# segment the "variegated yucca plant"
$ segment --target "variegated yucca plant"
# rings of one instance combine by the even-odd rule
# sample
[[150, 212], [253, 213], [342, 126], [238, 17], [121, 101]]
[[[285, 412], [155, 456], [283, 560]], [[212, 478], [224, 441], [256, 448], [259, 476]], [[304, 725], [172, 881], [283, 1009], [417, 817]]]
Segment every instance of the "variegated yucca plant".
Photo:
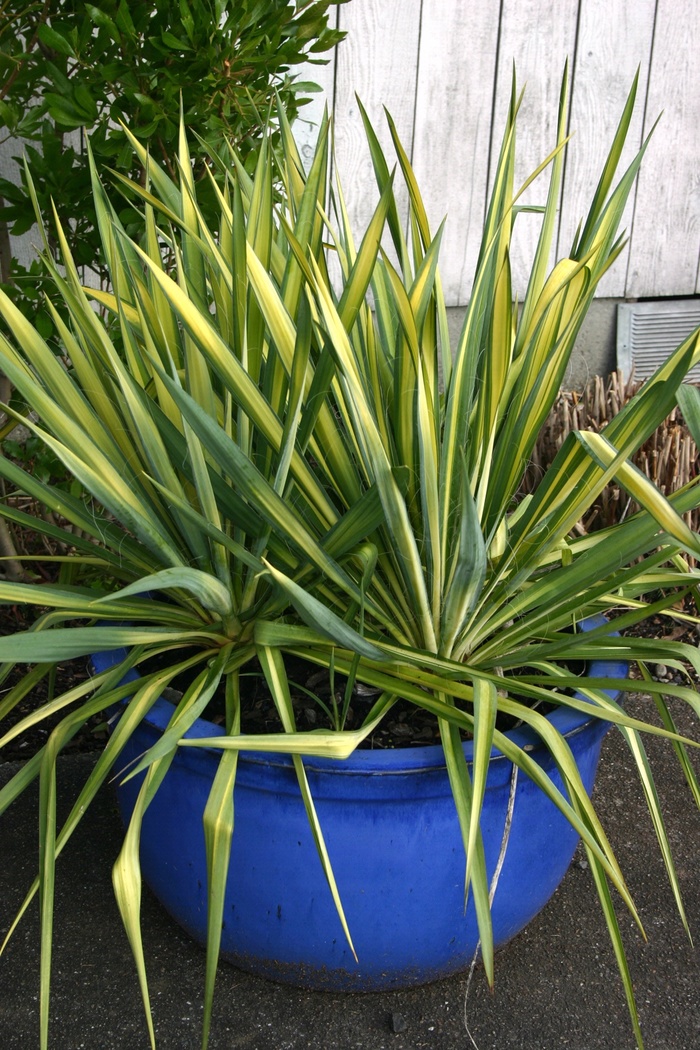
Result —
[[[59, 227], [63, 266], [47, 261], [71, 319], [54, 318], [66, 353], [61, 361], [5, 296], [0, 299], [7, 335], [0, 338], [0, 366], [33, 413], [24, 420], [82, 485], [82, 499], [32, 477], [6, 458], [0, 464], [9, 492], [1, 514], [64, 547], [58, 584], [0, 582], [0, 601], [37, 606], [34, 628], [0, 640], [5, 675], [17, 662], [30, 668], [0, 701], [3, 720], [56, 663], [127, 646], [127, 659], [0, 731], [0, 746], [48, 717], [60, 716], [46, 743], [0, 791], [0, 812], [39, 777], [41, 866], [25, 905], [38, 894], [42, 918], [41, 1043], [47, 1045], [55, 861], [118, 757], [125, 740], [168, 684], [185, 669], [193, 675], [164, 736], [128, 775], [146, 775], [114, 874], [116, 896], [135, 956], [154, 1043], [140, 931], [138, 841], [143, 814], [180, 746], [217, 746], [222, 754], [204, 818], [211, 876], [203, 1043], [208, 1037], [232, 828], [232, 791], [240, 749], [291, 753], [318, 849], [341, 919], [342, 907], [304, 772], [304, 755], [347, 757], [401, 697], [431, 713], [437, 722], [464, 840], [466, 885], [475, 904], [487, 977], [494, 967], [486, 874], [478, 822], [491, 749], [502, 752], [549, 795], [581, 835], [622, 973], [638, 1043], [641, 1039], [612, 893], [617, 892], [639, 922], [623, 876], [565, 742], [538, 709], [544, 703], [570, 706], [617, 725], [634, 756], [679, 909], [684, 910], [642, 734], [665, 735], [674, 747], [696, 802], [700, 793], [668, 700], [700, 710], [693, 688], [652, 682], [648, 664], [700, 667], [698, 652], [680, 643], [575, 630], [583, 616], [615, 608], [620, 631], [660, 612], [674, 617], [700, 580], [685, 555], [700, 556], [700, 541], [681, 517], [700, 503], [696, 482], [666, 500], [628, 460], [679, 400], [693, 432], [700, 430], [700, 398], [680, 382], [700, 357], [698, 339], [688, 339], [601, 434], [572, 432], [534, 493], [518, 498], [521, 479], [540, 427], [557, 395], [575, 339], [599, 281], [624, 246], [617, 229], [645, 149], [617, 176], [635, 98], [632, 90], [588, 213], [568, 254], [549, 269], [565, 155], [567, 115], [565, 78], [553, 151], [519, 190], [514, 185], [517, 97], [513, 95], [495, 176], [469, 308], [457, 346], [450, 345], [438, 267], [440, 231], [433, 236], [408, 158], [388, 119], [409, 208], [404, 226], [390, 166], [366, 117], [365, 127], [378, 187], [377, 208], [359, 242], [350, 228], [340, 185], [329, 184], [329, 125], [325, 121], [307, 174], [282, 112], [282, 156], [263, 150], [252, 180], [232, 155], [211, 158], [220, 213], [215, 231], [201, 217], [184, 130], [173, 182], [130, 140], [148, 174], [145, 185], [122, 185], [140, 218], [140, 237], [128, 237], [97, 176], [92, 179], [112, 291], [84, 289]], [[127, 696], [126, 703], [67, 820], [57, 827], [54, 808], [58, 755], [91, 716], [109, 712]], [[639, 666], [659, 711], [658, 725], [644, 724], [606, 696], [610, 681], [590, 679], [580, 700], [581, 681], [566, 667], [593, 658], [621, 657]], [[285, 658], [298, 655], [348, 680], [345, 696], [330, 702], [326, 729], [297, 732]], [[538, 243], [523, 301], [514, 303], [508, 252], [522, 192], [536, 178], [548, 179]], [[572, 529], [612, 477], [644, 508], [636, 516], [602, 533], [573, 539]], [[279, 714], [282, 730], [266, 736], [247, 733], [242, 673], [257, 659]], [[499, 714], [520, 720], [541, 736], [561, 772], [562, 793], [500, 728]], [[226, 736], [188, 741], [184, 734], [220, 688], [225, 696]], [[360, 730], [344, 728], [346, 708], [356, 681], [375, 687], [378, 697]], [[121, 684], [126, 670], [165, 653], [165, 669], [146, 669], [136, 684]], [[10, 496], [22, 492], [53, 515], [29, 519]], [[463, 732], [474, 735], [474, 765], [464, 760]]]

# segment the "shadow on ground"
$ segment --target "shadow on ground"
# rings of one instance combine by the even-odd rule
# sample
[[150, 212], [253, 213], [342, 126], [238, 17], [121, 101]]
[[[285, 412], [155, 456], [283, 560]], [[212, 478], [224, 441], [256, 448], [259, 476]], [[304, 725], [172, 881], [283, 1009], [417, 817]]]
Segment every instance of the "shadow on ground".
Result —
[[[410, 991], [357, 995], [304, 992], [255, 978], [222, 964], [218, 979], [211, 1050], [302, 1050], [436, 1050], [522, 1048], [529, 1050], [633, 1050], [635, 1045], [613, 955], [590, 876], [579, 853], [558, 892], [540, 916], [496, 958], [496, 987], [491, 993], [478, 969], [468, 991], [464, 975]], [[134, 969], [111, 891], [110, 869], [119, 849], [121, 830], [110, 792], [102, 793], [59, 862], [50, 1046], [59, 1050], [141, 1050], [149, 1044]], [[622, 739], [614, 732], [606, 739], [596, 795], [604, 823], [626, 875], [650, 940], [645, 944], [629, 917], [620, 910], [647, 1050], [695, 1050], [700, 1044], [700, 959], [688, 942], [674, 906], [644, 802]], [[199, 1047], [204, 957], [144, 890], [143, 917], [153, 1010], [159, 1050], [195, 1050]], [[34, 905], [0, 960], [0, 1046], [5, 1050], [30, 1050], [38, 1045], [38, 916]], [[700, 939], [700, 822], [668, 746], [651, 740], [649, 749], [662, 798], [691, 928]], [[32, 879], [36, 864], [35, 799], [21, 799], [0, 821], [0, 933], [4, 934]], [[64, 807], [75, 795], [92, 757], [74, 754], [59, 765], [59, 796]], [[0, 783], [7, 779], [16, 764], [0, 765]], [[648, 713], [645, 700], [635, 700], [635, 714]]]

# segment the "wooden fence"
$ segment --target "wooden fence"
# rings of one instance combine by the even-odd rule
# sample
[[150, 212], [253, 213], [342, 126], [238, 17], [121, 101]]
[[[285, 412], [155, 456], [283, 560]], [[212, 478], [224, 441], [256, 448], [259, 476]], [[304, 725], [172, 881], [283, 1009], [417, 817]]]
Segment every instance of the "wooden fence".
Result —
[[[632, 298], [664, 296], [686, 297], [699, 293], [698, 266], [700, 255], [700, 177], [698, 139], [700, 128], [700, 5], [699, 0], [351, 0], [337, 10], [338, 23], [348, 34], [327, 66], [312, 66], [308, 73], [325, 91], [306, 111], [297, 133], [304, 151], [308, 153], [325, 100], [334, 114], [337, 161], [355, 228], [361, 232], [377, 198], [355, 94], [361, 98], [385, 145], [390, 145], [381, 107], [389, 109], [416, 171], [434, 227], [447, 215], [441, 267], [448, 305], [462, 305], [468, 300], [483, 219], [489, 176], [500, 141], [515, 63], [518, 83], [527, 87], [518, 130], [519, 174], [523, 179], [549, 152], [555, 140], [558, 95], [563, 67], [568, 59], [571, 76], [571, 143], [567, 158], [559, 232], [559, 250], [565, 253], [591, 196], [636, 69], [640, 69], [638, 101], [630, 136], [629, 160], [662, 111], [624, 222], [630, 243], [600, 286], [601, 296]], [[517, 220], [513, 260], [515, 290], [521, 297], [537, 232], [537, 217], [523, 214]], [[527, 200], [541, 203], [545, 184], [536, 182]]]

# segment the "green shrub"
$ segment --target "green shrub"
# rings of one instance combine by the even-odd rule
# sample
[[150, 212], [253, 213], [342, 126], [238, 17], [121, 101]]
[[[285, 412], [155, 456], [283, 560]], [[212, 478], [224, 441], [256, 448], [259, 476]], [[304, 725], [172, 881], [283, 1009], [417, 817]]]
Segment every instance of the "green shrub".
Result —
[[[133, 178], [143, 179], [119, 123], [123, 121], [150, 150], [152, 157], [173, 175], [181, 106], [185, 125], [198, 137], [193, 142], [193, 163], [200, 178], [204, 173], [207, 152], [221, 150], [225, 140], [233, 142], [247, 167], [252, 171], [275, 92], [279, 94], [289, 118], [293, 119], [315, 85], [296, 80], [293, 70], [308, 59], [315, 62], [343, 36], [328, 26], [328, 8], [343, 0], [240, 0], [232, 5], [220, 0], [153, 0], [149, 2], [62, 0], [8, 0], [0, 12], [0, 133], [17, 144], [15, 160], [20, 167], [25, 150], [36, 191], [36, 203], [48, 226], [53, 229], [52, 201], [77, 264], [105, 278], [88, 171], [81, 152], [82, 130], [88, 129], [96, 163]], [[34, 203], [19, 169], [17, 179], [0, 179], [0, 275], [4, 289], [44, 336], [51, 337], [55, 326], [43, 303], [44, 292], [56, 299], [53, 286], [37, 263], [25, 266], [13, 258], [10, 236], [27, 232], [35, 223]], [[123, 210], [128, 225], [128, 205]]]
[[[700, 538], [682, 518], [700, 505], [700, 478], [667, 498], [630, 462], [678, 402], [695, 441], [700, 440], [700, 392], [681, 383], [700, 358], [700, 332], [687, 339], [604, 430], [571, 431], [535, 491], [518, 501], [524, 472], [559, 388], [596, 285], [621, 251], [620, 224], [645, 148], [616, 176], [633, 112], [636, 81], [574, 245], [549, 269], [568, 138], [568, 81], [564, 77], [553, 150], [521, 188], [515, 183], [518, 94], [514, 85], [471, 297], [461, 335], [451, 348], [438, 265], [441, 229], [433, 236], [414, 174], [391, 119], [389, 125], [409, 207], [408, 235], [400, 221], [392, 167], [362, 111], [380, 198], [363, 236], [352, 235], [338, 190], [339, 222], [331, 220], [329, 125], [325, 122], [307, 175], [283, 113], [281, 154], [263, 148], [253, 178], [234, 160], [225, 175], [215, 233], [206, 222], [183, 134], [176, 180], [154, 168], [151, 190], [132, 184], [141, 201], [141, 237], [130, 237], [94, 172], [95, 201], [114, 293], [86, 292], [71, 258], [49, 265], [72, 322], [61, 332], [73, 370], [61, 369], [50, 347], [3, 294], [0, 309], [12, 337], [0, 339], [0, 364], [38, 416], [26, 423], [93, 499], [90, 507], [0, 456], [0, 474], [10, 487], [65, 518], [75, 533], [45, 521], [36, 527], [70, 549], [71, 586], [0, 582], [0, 603], [32, 603], [41, 614], [31, 628], [0, 639], [1, 682], [18, 662], [28, 669], [0, 702], [0, 750], [27, 730], [62, 714], [46, 743], [0, 791], [0, 814], [39, 777], [42, 869], [30, 892], [42, 899], [41, 1046], [47, 1046], [55, 862], [132, 732], [180, 670], [196, 671], [160, 738], [127, 773], [146, 773], [114, 873], [115, 891], [138, 968], [151, 1040], [155, 1046], [140, 925], [138, 844], [144, 814], [179, 748], [217, 747], [222, 754], [203, 818], [208, 849], [208, 957], [202, 1046], [208, 1038], [233, 827], [231, 799], [239, 752], [290, 753], [325, 875], [350, 944], [343, 906], [304, 768], [305, 758], [347, 758], [401, 699], [435, 718], [463, 838], [466, 893], [475, 904], [484, 970], [493, 979], [490, 885], [481, 835], [481, 809], [493, 747], [542, 790], [581, 837], [622, 977], [638, 1047], [642, 1041], [614, 892], [640, 922], [617, 861], [564, 736], [543, 714], [548, 704], [616, 724], [633, 756], [682, 921], [687, 926], [671, 849], [643, 742], [646, 732], [670, 740], [695, 800], [700, 790], [687, 749], [698, 742], [676, 733], [675, 707], [700, 708], [695, 688], [652, 680], [655, 663], [700, 666], [698, 648], [681, 642], [576, 630], [582, 619], [615, 607], [620, 632], [653, 615], [674, 616], [699, 583], [686, 559], [700, 556]], [[293, 655], [378, 692], [359, 730], [344, 726], [352, 685], [332, 704], [331, 725], [303, 731], [297, 727], [285, 659]], [[128, 696], [124, 711], [61, 827], [52, 810], [57, 756], [84, 724]], [[50, 668], [74, 657], [127, 647], [123, 660], [14, 723], [12, 712]], [[511, 296], [511, 240], [523, 189], [546, 170], [540, 234], [521, 311]], [[637, 663], [659, 717], [647, 724], [609, 697], [609, 678], [579, 679], [571, 668], [600, 658]], [[643, 509], [609, 529], [576, 539], [570, 533], [612, 479]], [[248, 732], [242, 677], [257, 659], [285, 732]], [[188, 739], [187, 732], [222, 685], [226, 734]], [[531, 734], [542, 742], [558, 767], [558, 784], [532, 758]], [[504, 734], [499, 714], [527, 728], [526, 738]], [[11, 524], [27, 520], [9, 499], [0, 513]], [[91, 298], [117, 318], [110, 331], [96, 315]], [[461, 731], [474, 735], [473, 763], [464, 754]], [[623, 696], [638, 689], [639, 681], [614, 679]], [[381, 248], [385, 232], [394, 243], [396, 266]], [[149, 669], [144, 658], [166, 654], [168, 666]], [[137, 683], [119, 680], [136, 665], [145, 671]], [[143, 145], [132, 135], [131, 146], [145, 164]], [[337, 262], [340, 288], [328, 276]]]

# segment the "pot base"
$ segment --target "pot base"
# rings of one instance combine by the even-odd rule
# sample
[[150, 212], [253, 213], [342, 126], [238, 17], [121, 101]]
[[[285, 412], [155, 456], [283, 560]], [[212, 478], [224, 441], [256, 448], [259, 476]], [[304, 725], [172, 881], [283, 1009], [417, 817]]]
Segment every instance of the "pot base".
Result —
[[[311, 989], [361, 991], [408, 987], [432, 981], [469, 968], [480, 941], [472, 903], [464, 907], [465, 854], [441, 747], [424, 747], [391, 751], [357, 751], [345, 761], [305, 759], [305, 769], [357, 957], [347, 941], [320, 863], [290, 757], [240, 753], [234, 796], [234, 830], [223, 917], [221, 955], [239, 967], [265, 977]], [[207, 941], [207, 874], [202, 817], [218, 764], [218, 752], [212, 749], [181, 748], [144, 816], [141, 840], [141, 863], [144, 879], [174, 918], [201, 944]], [[519, 772], [507, 845], [491, 910], [494, 947], [505, 945], [541, 910], [558, 887], [575, 853], [578, 837], [566, 818], [528, 777]], [[514, 767], [500, 754], [491, 757], [480, 826], [487, 874], [491, 881], [502, 849]], [[567, 739], [587, 792], [591, 791], [607, 723], [563, 707], [547, 717]], [[118, 765], [128, 766], [156, 742], [172, 716], [172, 705], [160, 698], [126, 745]], [[563, 785], [549, 753], [528, 730], [518, 729], [507, 734], [533, 757], [561, 791]], [[139, 790], [138, 777], [117, 787], [123, 819], [128, 822]], [[625, 678], [625, 664], [591, 666], [594, 677]], [[187, 735], [211, 738], [223, 730], [199, 719]], [[116, 662], [119, 653], [99, 656]], [[469, 762], [472, 743], [463, 745]]]

